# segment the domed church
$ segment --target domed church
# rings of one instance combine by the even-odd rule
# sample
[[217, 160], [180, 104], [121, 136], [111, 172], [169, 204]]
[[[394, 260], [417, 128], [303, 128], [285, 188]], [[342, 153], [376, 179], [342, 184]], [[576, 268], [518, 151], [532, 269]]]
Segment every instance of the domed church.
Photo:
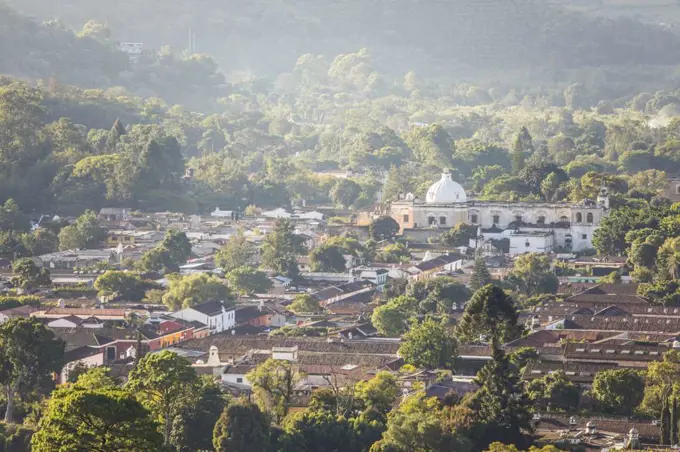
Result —
[[592, 248], [592, 235], [610, 208], [607, 190], [603, 186], [596, 201], [587, 199], [575, 204], [563, 202], [534, 202], [484, 201], [468, 198], [464, 188], [453, 180], [450, 172], [445, 169], [440, 179], [429, 188], [424, 201], [411, 194], [401, 195], [389, 206], [389, 213], [398, 223], [404, 236], [415, 241], [424, 241], [461, 223], [465, 223], [479, 226], [483, 241], [509, 239], [509, 253], [575, 251]]

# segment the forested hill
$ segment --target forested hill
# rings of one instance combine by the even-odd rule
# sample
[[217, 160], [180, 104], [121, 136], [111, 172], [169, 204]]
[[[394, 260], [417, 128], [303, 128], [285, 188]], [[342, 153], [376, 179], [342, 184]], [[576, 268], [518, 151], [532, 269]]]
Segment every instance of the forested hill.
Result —
[[382, 72], [416, 70], [424, 74], [461, 74], [495, 70], [528, 67], [555, 70], [605, 65], [674, 64], [680, 62], [680, 40], [672, 32], [653, 25], [644, 25], [630, 18], [608, 19], [589, 17], [537, 0], [282, 0], [257, 0], [245, 1], [223, 0], [131, 0], [112, 2], [97, 0], [46, 1], [42, 0], [8, 0], [11, 5], [42, 20], [55, 17], [77, 30], [91, 18], [105, 22], [111, 27], [113, 40], [144, 42], [150, 49], [169, 44], [178, 50], [188, 47], [190, 29], [196, 33], [196, 50], [214, 56], [225, 70], [251, 70], [261, 75], [285, 72], [301, 54], [310, 53], [332, 56], [368, 47]]

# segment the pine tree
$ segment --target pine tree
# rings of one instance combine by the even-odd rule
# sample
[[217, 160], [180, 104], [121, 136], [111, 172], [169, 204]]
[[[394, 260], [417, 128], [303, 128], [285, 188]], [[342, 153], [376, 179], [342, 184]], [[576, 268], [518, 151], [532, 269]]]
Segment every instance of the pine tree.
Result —
[[678, 444], [678, 398], [676, 394], [672, 394], [669, 401], [670, 409], [670, 434], [671, 444]]
[[670, 387], [664, 390], [662, 397], [661, 424], [661, 432], [660, 434], [661, 444], [666, 445], [671, 444], [671, 413], [669, 403]]
[[485, 263], [482, 258], [476, 259], [474, 269], [470, 279], [470, 285], [471, 289], [475, 291], [488, 284], [491, 283], [491, 276]]
[[121, 119], [116, 119], [109, 133], [109, 137], [108, 137], [106, 145], [109, 151], [112, 152], [114, 151], [117, 145], [120, 140], [121, 136], [126, 134], [125, 127], [120, 120]]
[[524, 167], [527, 154], [531, 155], [534, 150], [532, 138], [526, 127], [522, 127], [522, 128], [515, 138], [513, 145], [512, 153], [511, 157], [512, 169], [513, 174], [517, 175]]
[[492, 343], [492, 360], [482, 368], [475, 379], [475, 383], [479, 385], [481, 389], [475, 395], [472, 405], [480, 423], [484, 425], [483, 441], [489, 443], [498, 441], [508, 444], [523, 445], [525, 440], [523, 432], [532, 432], [530, 408], [531, 404], [525, 391], [524, 386], [519, 376], [511, 364], [507, 356], [500, 347], [498, 341], [494, 339]]

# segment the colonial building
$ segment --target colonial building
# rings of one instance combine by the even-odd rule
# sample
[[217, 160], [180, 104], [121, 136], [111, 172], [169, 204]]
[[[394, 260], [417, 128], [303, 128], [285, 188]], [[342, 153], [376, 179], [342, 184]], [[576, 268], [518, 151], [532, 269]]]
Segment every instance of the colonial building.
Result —
[[440, 180], [430, 187], [424, 201], [410, 193], [391, 203], [389, 215], [396, 220], [405, 236], [415, 240], [431, 237], [464, 222], [481, 227], [481, 239], [488, 242], [507, 239], [510, 254], [520, 254], [525, 252], [578, 251], [592, 247], [592, 235], [610, 208], [607, 189], [603, 187], [596, 201], [587, 199], [575, 204], [563, 202], [532, 202], [486, 201], [469, 199], [463, 187], [452, 179], [450, 172], [445, 171]]

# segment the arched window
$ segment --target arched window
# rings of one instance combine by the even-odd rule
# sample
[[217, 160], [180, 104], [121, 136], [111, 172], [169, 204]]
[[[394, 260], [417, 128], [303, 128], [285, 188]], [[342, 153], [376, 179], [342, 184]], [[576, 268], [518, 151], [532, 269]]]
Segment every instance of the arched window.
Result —
[[429, 225], [433, 225], [437, 224], [436, 218], [434, 216], [430, 216], [429, 218], [428, 216], [428, 223]]
[[542, 225], [544, 225], [546, 220], [546, 217], [544, 216], [539, 216], [537, 220], [537, 224]]
[[570, 219], [566, 216], [561, 216], [560, 219], [561, 222], [568, 222], [569, 220]]
[[577, 223], [581, 223], [583, 222], [583, 218], [582, 213], [580, 213], [580, 212], [576, 214], [576, 221]]
[[446, 217], [442, 216], [440, 218], [440, 225], [446, 225]]
[[593, 214], [589, 212], [588, 214], [587, 212], [587, 223], [593, 223], [594, 219], [593, 221]]

